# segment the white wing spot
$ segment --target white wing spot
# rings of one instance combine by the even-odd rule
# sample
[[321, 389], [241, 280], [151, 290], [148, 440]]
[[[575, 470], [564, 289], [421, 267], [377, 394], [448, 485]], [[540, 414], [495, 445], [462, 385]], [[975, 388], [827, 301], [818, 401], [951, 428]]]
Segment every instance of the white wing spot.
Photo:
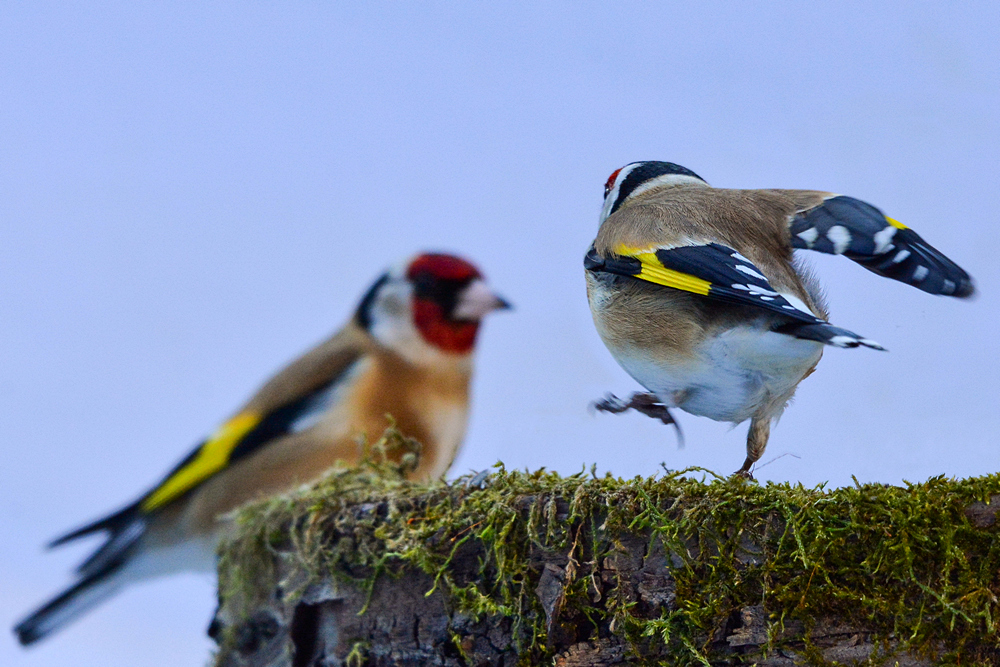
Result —
[[858, 340], [848, 336], [838, 335], [830, 338], [828, 343], [835, 346], [844, 348], [851, 347], [855, 347], [860, 344]]
[[337, 383], [334, 384], [318, 393], [309, 399], [304, 409], [289, 425], [289, 431], [293, 433], [299, 433], [312, 427], [320, 421], [327, 410], [333, 403], [333, 399]]
[[891, 241], [897, 231], [896, 227], [890, 225], [873, 235], [873, 239], [875, 243], [875, 247], [874, 254], [882, 254], [889, 251], [892, 247]]
[[738, 271], [745, 274], [755, 278], [766, 282], [766, 278], [758, 272], [749, 267], [739, 265], [733, 267]]
[[781, 293], [780, 295], [791, 304], [792, 308], [800, 311], [814, 317], [815, 316], [806, 304], [799, 298], [791, 294]]
[[760, 299], [766, 301], [773, 301], [774, 299], [774, 297], [766, 296], [760, 296]]
[[808, 248], [812, 248], [816, 239], [818, 238], [818, 231], [815, 227], [804, 230], [796, 235], [803, 240], [806, 244]]
[[950, 294], [954, 292], [956, 286], [954, 282], [945, 278], [942, 285], [942, 291], [947, 294]]
[[851, 240], [851, 235], [848, 229], [841, 225], [835, 225], [830, 227], [826, 234], [827, 238], [834, 244], [834, 254], [842, 254], [850, 246]]
[[779, 296], [778, 293], [759, 286], [738, 284], [733, 284], [731, 288], [749, 292], [752, 295], [756, 296], [761, 295], [767, 295], [773, 297]]
[[912, 279], [917, 282], [919, 282], [925, 279], [929, 273], [929, 269], [924, 266], [920, 265], [916, 267], [913, 273]]
[[908, 249], [902, 249], [892, 258], [892, 263], [899, 263], [903, 261], [912, 254]]
[[740, 261], [744, 262], [748, 264], [752, 264], [752, 262], [748, 259], [739, 253], [735, 252], [731, 254], [731, 258], [732, 257]]

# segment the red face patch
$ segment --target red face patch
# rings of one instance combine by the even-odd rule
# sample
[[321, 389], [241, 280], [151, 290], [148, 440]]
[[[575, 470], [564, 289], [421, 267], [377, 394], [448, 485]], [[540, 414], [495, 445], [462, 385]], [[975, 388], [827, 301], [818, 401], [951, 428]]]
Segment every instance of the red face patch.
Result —
[[421, 298], [414, 298], [414, 324], [426, 341], [445, 352], [463, 354], [470, 352], [474, 346], [479, 326], [478, 322], [448, 320], [445, 316], [441, 305], [433, 300]]
[[478, 322], [452, 320], [451, 313], [457, 303], [458, 295], [470, 282], [481, 277], [479, 270], [469, 262], [456, 256], [439, 253], [425, 253], [415, 258], [407, 269], [407, 277], [414, 285], [413, 314], [414, 324], [426, 342], [446, 352], [460, 354], [469, 353], [473, 348], [478, 330]]
[[409, 266], [407, 272], [407, 278], [412, 279], [422, 273], [427, 273], [439, 279], [446, 280], [455, 280], [462, 281], [480, 277], [481, 275], [476, 267], [467, 261], [453, 255], [434, 253], [425, 253], [414, 259]]
[[607, 180], [605, 185], [604, 192], [604, 197], [606, 198], [614, 186], [615, 181], [622, 168], [619, 168], [612, 173]]

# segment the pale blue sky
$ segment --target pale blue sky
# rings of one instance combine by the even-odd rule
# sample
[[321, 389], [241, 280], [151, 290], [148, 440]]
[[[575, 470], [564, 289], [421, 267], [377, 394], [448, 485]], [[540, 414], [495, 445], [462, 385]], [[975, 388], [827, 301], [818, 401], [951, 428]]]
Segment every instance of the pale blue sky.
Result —
[[[831, 257], [812, 258], [829, 295], [833, 322], [881, 342], [891, 351], [830, 350], [774, 432], [767, 452], [757, 478], [817, 484], [981, 474], [999, 469], [996, 340], [999, 310], [996, 196], [1000, 147], [1000, 8], [994, 3], [558, 3], [514, 9], [491, 3], [420, 4], [346, 3], [31, 3], [6, 5], [0, 18], [0, 441], [6, 463], [0, 469], [0, 622], [4, 627], [69, 581], [68, 572], [92, 543], [43, 554], [45, 540], [128, 501], [154, 481], [275, 369], [342, 324], [369, 283], [384, 267], [420, 249], [454, 250], [476, 261], [517, 310], [489, 320], [481, 340], [470, 433], [453, 472], [481, 469], [501, 459], [510, 467], [546, 467], [570, 474], [591, 463], [625, 477], [698, 464], [728, 474], [742, 463], [745, 430], [681, 414], [688, 447], [678, 452], [672, 432], [641, 416], [590, 415], [586, 404], [610, 389], [625, 395], [636, 386], [615, 364], [593, 330], [584, 294], [581, 257], [596, 230], [603, 183], [612, 170], [637, 159], [671, 160], [720, 186], [822, 188], [863, 198], [914, 228], [973, 274], [982, 293], [973, 303], [936, 298]], [[205, 664], [211, 644], [204, 634], [215, 601], [211, 580], [182, 575], [131, 589], [29, 653], [0, 633], [0, 665], [168, 666]]]

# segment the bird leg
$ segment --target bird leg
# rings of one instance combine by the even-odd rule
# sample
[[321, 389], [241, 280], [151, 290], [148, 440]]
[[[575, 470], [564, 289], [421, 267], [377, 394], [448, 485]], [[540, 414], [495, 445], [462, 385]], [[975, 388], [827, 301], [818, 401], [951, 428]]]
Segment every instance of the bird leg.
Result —
[[666, 405], [654, 393], [632, 393], [631, 397], [627, 402], [609, 393], [605, 398], [592, 404], [593, 408], [598, 411], [618, 414], [633, 409], [647, 416], [658, 420], [667, 425], [672, 425], [677, 431], [679, 447], [683, 447], [684, 441], [683, 434], [679, 425], [673, 417]]
[[661, 402], [655, 394], [649, 393], [634, 393], [627, 402], [612, 394], [608, 394], [604, 399], [593, 403], [593, 408], [598, 411], [616, 414], [625, 412], [632, 409], [669, 425], [676, 423], [666, 406]]
[[766, 417], [754, 417], [749, 428], [746, 447], [747, 455], [742, 467], [732, 475], [743, 477], [747, 479], [753, 479], [753, 475], [751, 469], [756, 462], [760, 459], [766, 447], [769, 438], [770, 426], [770, 419]]

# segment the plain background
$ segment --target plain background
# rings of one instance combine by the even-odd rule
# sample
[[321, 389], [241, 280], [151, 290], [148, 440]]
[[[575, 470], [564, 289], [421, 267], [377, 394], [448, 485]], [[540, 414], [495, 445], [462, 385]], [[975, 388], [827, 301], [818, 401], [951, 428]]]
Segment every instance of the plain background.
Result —
[[[553, 3], [514, 10], [495, 3], [60, 3], [7, 3], [0, 15], [0, 528], [0, 622], [7, 627], [62, 585], [93, 542], [43, 554], [46, 539], [126, 503], [165, 472], [272, 372], [345, 321], [365, 287], [387, 266], [420, 249], [450, 249], [474, 259], [517, 310], [490, 318], [481, 336], [470, 431], [452, 474], [493, 465], [575, 472], [588, 465], [626, 477], [697, 464], [727, 474], [741, 465], [745, 430], [681, 414], [688, 445], [679, 452], [672, 431], [640, 416], [591, 415], [586, 405], [610, 389], [623, 395], [637, 387], [613, 362], [593, 330], [584, 295], [582, 256], [595, 232], [605, 178], [624, 163], [653, 158], [684, 164], [718, 187], [822, 188], [863, 198], [915, 229], [972, 273], [982, 292], [974, 302], [937, 298], [876, 276], [839, 257], [813, 258], [828, 292], [833, 322], [882, 342], [891, 352], [830, 349], [774, 432], [757, 479], [835, 485], [985, 474], [1000, 468], [996, 346], [998, 322], [997, 180], [1000, 163], [1000, 10], [996, 3], [865, 3]], [[212, 646], [204, 633], [215, 603], [211, 578], [181, 575], [133, 588], [27, 653], [0, 635], [0, 663], [7, 665], [204, 665]]]

